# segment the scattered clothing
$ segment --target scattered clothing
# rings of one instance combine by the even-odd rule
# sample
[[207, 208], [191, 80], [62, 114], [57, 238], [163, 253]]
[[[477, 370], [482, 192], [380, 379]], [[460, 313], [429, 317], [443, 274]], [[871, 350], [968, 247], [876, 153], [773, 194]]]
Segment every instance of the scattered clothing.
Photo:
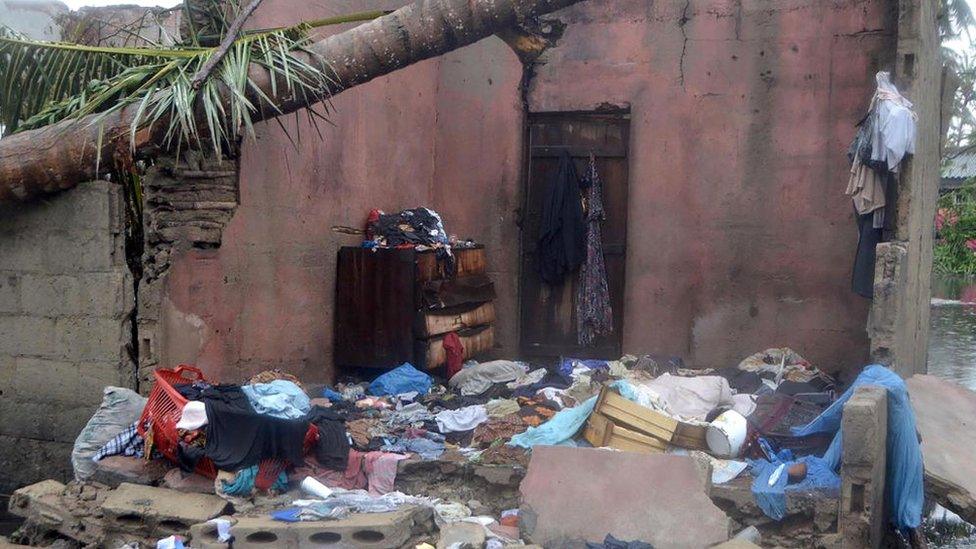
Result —
[[440, 433], [462, 432], [471, 430], [480, 424], [488, 420], [488, 415], [484, 405], [475, 405], [453, 410], [444, 410], [435, 415], [435, 419]]
[[538, 256], [540, 276], [544, 282], [550, 285], [560, 285], [566, 275], [576, 270], [584, 259], [586, 227], [580, 197], [580, 183], [572, 157], [565, 149], [560, 156], [558, 169], [548, 185], [543, 202], [542, 214], [538, 244]]
[[[231, 496], [244, 497], [250, 497], [256, 490], [255, 483], [258, 475], [259, 469], [258, 465], [253, 465], [237, 472], [233, 480], [229, 482], [222, 480], [222, 487], [224, 493]], [[286, 473], [282, 470], [278, 475], [270, 490], [275, 493], [282, 493], [288, 490], [288, 478]]]
[[251, 407], [242, 389], [238, 387], [241, 398], [230, 396], [234, 391], [228, 388], [221, 393], [221, 398], [205, 398], [206, 410], [209, 421], [205, 428], [206, 442], [202, 454], [211, 459], [218, 468], [227, 471], [236, 471], [256, 464], [263, 459], [282, 459], [294, 464], [302, 462], [304, 438], [309, 425], [304, 419], [289, 420], [256, 413]]
[[873, 298], [876, 256], [876, 246], [883, 241], [883, 229], [873, 227], [873, 214], [869, 213], [862, 215], [856, 215], [859, 237], [852, 273], [852, 288], [855, 293], [866, 298]]
[[665, 373], [657, 378], [639, 385], [631, 385], [637, 396], [637, 402], [646, 407], [658, 410], [678, 419], [704, 422], [710, 411], [722, 407], [734, 408], [736, 403], [727, 380], [720, 376], [681, 377]]
[[498, 360], [485, 362], [464, 368], [450, 378], [448, 383], [450, 387], [459, 389], [460, 393], [465, 396], [480, 395], [497, 383], [511, 382], [526, 374], [527, 368], [523, 363], [505, 360]]
[[368, 387], [368, 394], [376, 396], [386, 396], [416, 391], [419, 395], [426, 395], [430, 390], [433, 384], [433, 379], [427, 374], [418, 370], [411, 363], [405, 363], [398, 367], [377, 377]]
[[515, 435], [523, 432], [530, 426], [520, 416], [514, 414], [507, 417], [490, 419], [476, 427], [472, 439], [473, 446], [480, 448], [487, 448], [497, 441], [502, 440], [506, 441]]
[[305, 393], [298, 385], [291, 381], [278, 379], [270, 382], [242, 386], [241, 389], [248, 398], [254, 411], [261, 414], [283, 419], [297, 420], [306, 416], [311, 408], [309, 397]]
[[613, 331], [613, 320], [606, 268], [602, 245], [602, 233], [601, 224], [605, 217], [602, 199], [602, 185], [597, 173], [594, 155], [591, 152], [586, 176], [583, 183], [587, 190], [586, 237], [586, 252], [585, 259], [580, 269], [576, 300], [577, 334], [577, 343], [582, 346], [593, 346], [597, 337], [610, 335]]
[[564, 409], [557, 413], [547, 422], [535, 427], [531, 427], [526, 431], [512, 437], [508, 445], [526, 448], [531, 448], [537, 445], [559, 445], [567, 443], [579, 430], [589, 417], [595, 406], [597, 397], [593, 397], [578, 406]]
[[531, 385], [537, 383], [543, 379], [547, 372], [545, 368], [539, 368], [519, 376], [516, 380], [506, 384], [506, 387], [513, 390], [525, 386]]
[[349, 439], [347, 435], [345, 423], [339, 414], [331, 409], [315, 406], [307, 416], [307, 420], [317, 428], [317, 439], [314, 452], [317, 460], [324, 467], [335, 470], [344, 470], [347, 466], [350, 447]]
[[516, 399], [520, 407], [518, 414], [524, 423], [529, 426], [538, 426], [552, 419], [561, 408], [559, 405], [543, 396], [536, 396], [532, 397], [519, 397]]
[[489, 417], [494, 418], [507, 416], [516, 413], [520, 410], [520, 407], [516, 400], [512, 399], [493, 399], [488, 401], [485, 405]]
[[445, 437], [439, 434], [430, 432], [423, 430], [408, 430], [407, 436], [389, 438], [381, 449], [386, 452], [405, 453], [413, 453], [425, 460], [434, 460], [439, 458], [445, 451]]
[[269, 383], [276, 380], [283, 380], [292, 382], [304, 391], [304, 387], [298, 378], [292, 374], [284, 372], [279, 369], [270, 369], [259, 373], [253, 376], [249, 379], [247, 384], [251, 385]]
[[563, 358], [560, 363], [559, 372], [565, 376], [572, 376], [574, 372], [584, 372], [587, 370], [609, 369], [609, 362], [605, 360], [595, 359]]
[[137, 430], [138, 421], [126, 428], [103, 446], [93, 455], [91, 459], [96, 462], [106, 457], [118, 455], [129, 456], [136, 456], [142, 453], [144, 446], [144, 441], [142, 437], [138, 435]]
[[444, 336], [442, 342], [447, 358], [446, 370], [447, 378], [450, 379], [462, 369], [462, 363], [464, 355], [464, 347], [457, 333], [451, 332]]

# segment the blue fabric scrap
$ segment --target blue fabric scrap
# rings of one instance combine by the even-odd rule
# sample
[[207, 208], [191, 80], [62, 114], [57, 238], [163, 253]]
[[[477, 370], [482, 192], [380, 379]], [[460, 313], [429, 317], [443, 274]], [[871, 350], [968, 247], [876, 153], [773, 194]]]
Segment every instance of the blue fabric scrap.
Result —
[[434, 380], [427, 374], [418, 370], [409, 363], [405, 363], [400, 366], [379, 376], [368, 386], [369, 395], [380, 396], [394, 395], [416, 391], [419, 395], [426, 395], [430, 390]]
[[270, 382], [242, 386], [241, 388], [257, 413], [283, 419], [300, 419], [305, 417], [311, 408], [310, 399], [298, 385], [291, 381], [278, 379]]

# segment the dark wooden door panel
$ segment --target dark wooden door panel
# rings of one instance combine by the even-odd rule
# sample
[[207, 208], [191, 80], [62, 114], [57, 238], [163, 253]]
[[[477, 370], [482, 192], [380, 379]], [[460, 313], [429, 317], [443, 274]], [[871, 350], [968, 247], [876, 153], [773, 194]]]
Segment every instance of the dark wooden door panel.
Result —
[[[530, 115], [528, 123], [527, 169], [525, 183], [521, 239], [520, 308], [520, 344], [523, 354], [539, 356], [567, 356], [617, 358], [620, 353], [620, 336], [622, 329], [627, 222], [629, 117], [625, 114], [556, 113]], [[564, 150], [574, 157], [578, 175], [586, 174], [589, 155], [593, 153], [603, 186], [603, 199], [607, 217], [602, 226], [604, 251], [614, 320], [614, 334], [596, 339], [594, 346], [582, 348], [577, 343], [576, 293], [578, 273], [569, 274], [561, 285], [549, 286], [540, 280], [538, 265], [538, 241], [542, 209], [548, 184], [558, 168], [559, 158]]]

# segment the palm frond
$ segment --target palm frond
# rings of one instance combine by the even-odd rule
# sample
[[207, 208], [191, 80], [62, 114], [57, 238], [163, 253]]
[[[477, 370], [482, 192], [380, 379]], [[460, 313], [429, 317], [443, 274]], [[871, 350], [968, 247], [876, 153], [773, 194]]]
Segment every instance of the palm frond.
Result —
[[100, 47], [32, 40], [0, 27], [0, 121], [6, 134], [38, 128], [65, 120], [98, 113], [97, 121], [132, 104], [137, 106], [130, 134], [133, 143], [139, 129], [166, 121], [165, 145], [176, 148], [208, 144], [218, 151], [224, 145], [236, 142], [242, 135], [253, 131], [253, 115], [261, 110], [277, 111], [277, 105], [250, 79], [248, 69], [254, 63], [270, 73], [273, 97], [281, 91], [310, 103], [328, 98], [335, 83], [326, 63], [309, 52], [311, 30], [321, 26], [373, 19], [386, 13], [375, 11], [301, 23], [295, 26], [252, 31], [241, 36], [199, 89], [191, 87], [192, 76], [217, 52], [215, 47]]

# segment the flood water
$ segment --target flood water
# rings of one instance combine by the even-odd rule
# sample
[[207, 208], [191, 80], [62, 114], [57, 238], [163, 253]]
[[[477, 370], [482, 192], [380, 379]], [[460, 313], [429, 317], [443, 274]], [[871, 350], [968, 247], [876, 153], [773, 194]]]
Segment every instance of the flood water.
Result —
[[928, 356], [928, 373], [942, 378], [953, 381], [976, 391], [976, 278], [933, 278], [933, 289]]

